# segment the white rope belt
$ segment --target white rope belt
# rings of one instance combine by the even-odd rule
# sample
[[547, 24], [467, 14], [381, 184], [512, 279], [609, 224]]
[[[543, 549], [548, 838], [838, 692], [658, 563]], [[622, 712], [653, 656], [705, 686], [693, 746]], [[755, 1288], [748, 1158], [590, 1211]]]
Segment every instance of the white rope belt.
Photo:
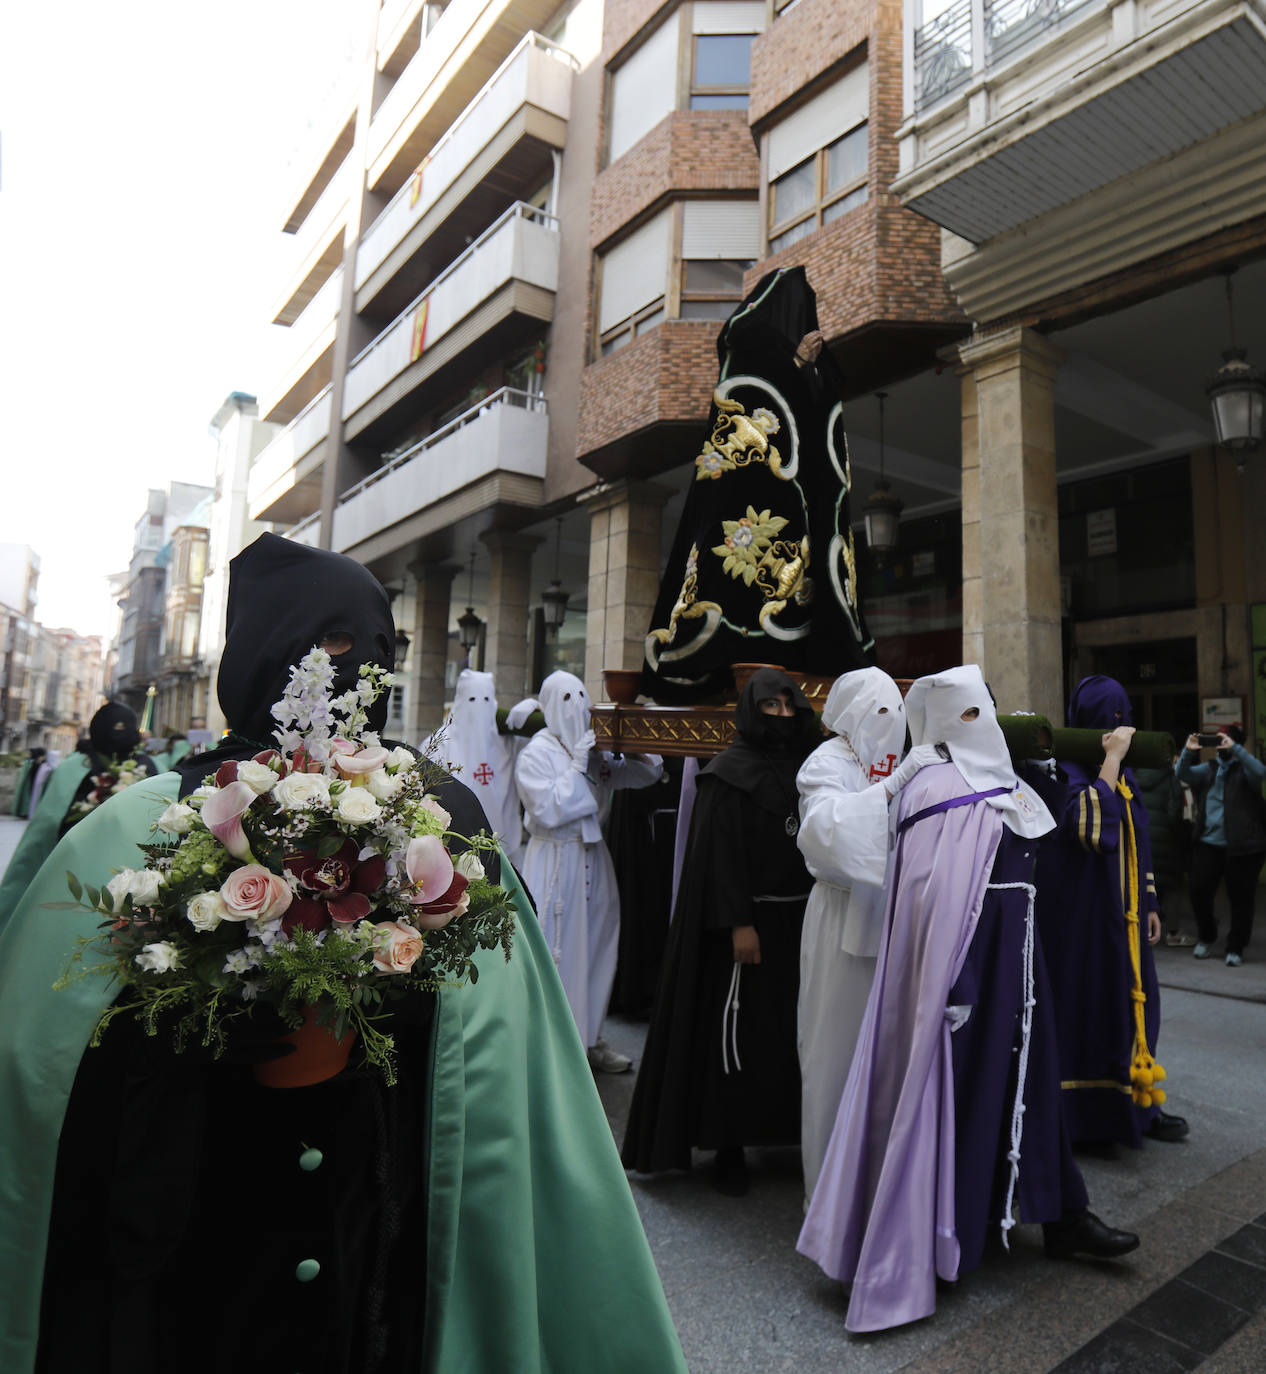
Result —
[[1024, 999], [1021, 1023], [1021, 1041], [1017, 1071], [1017, 1081], [1011, 1119], [1010, 1146], [1007, 1157], [1010, 1166], [1008, 1184], [1000, 1225], [1004, 1248], [1009, 1249], [1009, 1231], [1016, 1225], [1012, 1213], [1015, 1189], [1018, 1180], [1025, 1108], [1023, 1098], [1026, 1081], [1035, 998], [1034, 993], [1034, 909], [1036, 890], [1032, 884], [1016, 882], [987, 885], [989, 890], [1024, 890], [1027, 894], [1023, 959]]
[[729, 1062], [727, 1056], [727, 1040], [730, 1046], [735, 1072], [741, 1072], [737, 1043], [737, 1028], [740, 1003], [739, 998], [742, 964], [736, 961], [733, 965], [730, 983], [723, 1009], [721, 1046], [723, 1073], [728, 1076], [730, 1072]]

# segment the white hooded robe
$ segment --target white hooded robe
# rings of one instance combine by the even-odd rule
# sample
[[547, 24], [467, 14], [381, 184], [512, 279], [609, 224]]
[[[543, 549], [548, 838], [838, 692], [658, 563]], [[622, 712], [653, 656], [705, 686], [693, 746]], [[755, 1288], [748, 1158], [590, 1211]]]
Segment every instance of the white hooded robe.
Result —
[[581, 680], [560, 670], [547, 677], [538, 696], [547, 727], [531, 737], [516, 761], [515, 776], [528, 836], [522, 869], [585, 1047], [596, 1044], [611, 994], [618, 953], [620, 909], [615, 871], [600, 828], [614, 788], [647, 786], [662, 777], [662, 760], [657, 756], [615, 758], [602, 750], [590, 749], [584, 773], [573, 767], [571, 750], [579, 746], [590, 726], [590, 702]]
[[815, 882], [808, 901], [802, 933], [797, 1033], [802, 1082], [801, 1145], [806, 1198], [812, 1195], [835, 1121], [873, 979], [884, 915], [884, 883], [889, 851], [888, 799], [882, 782], [896, 768], [904, 749], [906, 719], [899, 689], [887, 674], [874, 667], [843, 674], [832, 686], [823, 710], [823, 725], [836, 735], [811, 753], [797, 774], [801, 821], [797, 842]]

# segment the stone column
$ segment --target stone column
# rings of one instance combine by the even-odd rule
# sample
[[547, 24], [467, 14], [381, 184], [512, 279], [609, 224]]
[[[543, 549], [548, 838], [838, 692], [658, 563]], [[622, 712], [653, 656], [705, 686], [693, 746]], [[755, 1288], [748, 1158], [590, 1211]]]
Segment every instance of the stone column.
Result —
[[639, 668], [643, 664], [645, 640], [658, 592], [661, 573], [660, 532], [662, 509], [670, 493], [658, 485], [638, 480], [622, 480], [604, 487], [588, 499], [591, 519], [586, 642], [586, 684], [594, 700], [603, 700], [601, 672], [605, 668]]
[[984, 336], [975, 336], [957, 349], [962, 380], [963, 662], [979, 662], [995, 694], [999, 711], [1034, 710], [1062, 723], [1063, 705], [1058, 526], [1054, 425], [1054, 381], [1062, 353], [1029, 327], [1014, 327]]
[[455, 566], [438, 565], [416, 562], [409, 566], [417, 582], [414, 602], [415, 616], [410, 658], [413, 670], [414, 687], [407, 716], [408, 742], [415, 744], [442, 724], [445, 695], [445, 675], [448, 653], [452, 582], [459, 569]]
[[489, 584], [485, 641], [485, 668], [495, 675], [499, 705], [508, 706], [521, 699], [527, 692], [529, 607], [532, 595], [531, 578], [532, 552], [543, 542], [541, 537], [491, 529], [479, 536], [489, 550]]

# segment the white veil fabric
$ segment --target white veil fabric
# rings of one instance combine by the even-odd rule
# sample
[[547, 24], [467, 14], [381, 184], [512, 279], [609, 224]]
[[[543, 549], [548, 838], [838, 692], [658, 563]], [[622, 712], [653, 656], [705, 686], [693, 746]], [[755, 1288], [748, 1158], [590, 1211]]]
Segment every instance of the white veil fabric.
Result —
[[[908, 692], [905, 704], [913, 744], [945, 744], [949, 750], [951, 759], [973, 791], [983, 792], [1002, 787], [1007, 792], [987, 799], [988, 805], [1000, 811], [1005, 825], [1017, 835], [1035, 838], [1054, 830], [1056, 822], [1039, 796], [1016, 776], [992, 698], [978, 665], [969, 664], [917, 679]], [[974, 719], [964, 720], [962, 714], [974, 709], [978, 714]]]
[[867, 667], [849, 672], [836, 679], [829, 692], [822, 713], [822, 724], [834, 734], [846, 738], [866, 773], [868, 782], [879, 781], [890, 775], [903, 755], [906, 727], [906, 714], [899, 688], [888, 674], [876, 667]]

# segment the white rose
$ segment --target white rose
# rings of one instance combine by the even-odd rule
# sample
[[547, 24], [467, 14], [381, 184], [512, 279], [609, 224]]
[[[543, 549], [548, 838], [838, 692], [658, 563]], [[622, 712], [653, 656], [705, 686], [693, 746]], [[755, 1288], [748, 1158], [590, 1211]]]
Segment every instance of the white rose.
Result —
[[456, 871], [470, 881], [482, 879], [486, 876], [486, 872], [476, 852], [468, 850], [461, 853], [456, 859], [454, 865]]
[[357, 825], [370, 823], [380, 817], [381, 809], [378, 803], [367, 788], [351, 787], [338, 796], [335, 806], [335, 814], [339, 820]]
[[136, 780], [136, 774], [128, 770], [124, 770], [119, 773], [116, 787], [120, 789], [132, 785]]
[[263, 795], [271, 791], [278, 780], [278, 774], [269, 766], [253, 761], [246, 761], [238, 763], [237, 780], [246, 783], [258, 795]]
[[368, 774], [365, 780], [365, 785], [374, 798], [381, 802], [390, 801], [400, 790], [403, 784], [403, 778], [390, 774], [383, 769], [379, 768]]
[[162, 881], [161, 876], [154, 871], [123, 869], [107, 882], [106, 889], [112, 900], [112, 910], [119, 910], [126, 895], [131, 895], [133, 907], [152, 905], [157, 899]]
[[189, 902], [187, 910], [187, 918], [196, 929], [202, 932], [214, 931], [225, 917], [226, 911], [225, 903], [218, 892], [203, 892], [195, 895]]
[[197, 813], [190, 806], [177, 802], [172, 802], [158, 818], [156, 824], [158, 828], [169, 833], [178, 835], [187, 833], [191, 828]]
[[329, 781], [322, 773], [292, 773], [276, 783], [272, 793], [273, 799], [282, 810], [305, 810], [328, 806], [330, 801]]
[[416, 757], [412, 751], [403, 746], [397, 746], [391, 750], [386, 761], [386, 766], [395, 769], [412, 768], [416, 761]]
[[137, 965], [145, 970], [160, 973], [180, 967], [180, 952], [174, 944], [165, 941], [147, 944], [135, 958]]
[[212, 784], [204, 783], [189, 794], [186, 800], [189, 805], [195, 807], [200, 807], [207, 797], [219, 790]]

